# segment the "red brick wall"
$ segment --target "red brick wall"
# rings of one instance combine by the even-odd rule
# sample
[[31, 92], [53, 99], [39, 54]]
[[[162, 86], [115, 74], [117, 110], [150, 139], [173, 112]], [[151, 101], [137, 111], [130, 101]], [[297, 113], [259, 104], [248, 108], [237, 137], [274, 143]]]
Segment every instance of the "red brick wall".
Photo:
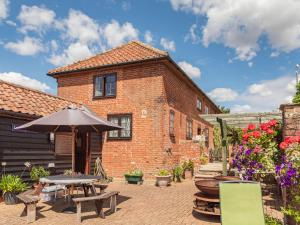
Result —
[[[162, 62], [154, 62], [135, 65], [111, 68], [92, 71], [88, 71], [65, 75], [61, 75], [57, 77], [58, 87], [58, 95], [65, 98], [85, 104], [99, 116], [106, 118], [108, 114], [132, 113], [132, 140], [126, 140], [110, 141], [104, 140], [102, 154], [104, 167], [110, 176], [121, 177], [129, 168], [136, 167], [142, 169], [146, 178], [152, 177], [159, 169], [166, 168], [171, 168], [175, 163], [179, 163], [184, 158], [198, 158], [200, 153], [189, 149], [195, 149], [195, 144], [190, 142], [189, 144], [180, 145], [180, 140], [185, 140], [186, 132], [186, 116], [193, 118], [193, 134], [195, 135], [197, 131], [196, 124], [200, 124], [202, 128], [211, 126], [199, 118], [199, 113], [196, 108], [196, 93], [194, 89], [185, 84]], [[117, 73], [117, 93], [116, 98], [100, 99], [93, 99], [93, 75], [110, 73], [112, 72]], [[169, 111], [171, 107], [175, 110], [175, 126], [176, 134], [174, 143], [170, 140], [169, 131]], [[147, 112], [146, 116], [142, 116], [142, 111]], [[205, 96], [201, 96], [205, 100]], [[167, 151], [171, 148], [171, 152]]]
[[291, 136], [296, 136], [300, 135], [300, 104], [284, 104], [286, 105], [281, 105], [280, 108], [282, 110], [283, 122], [283, 135], [284, 137]]
[[[167, 102], [164, 126], [164, 144], [170, 148], [171, 148], [173, 155], [173, 162], [178, 163], [191, 159], [195, 162], [196, 165], [199, 165], [200, 147], [199, 143], [196, 143], [191, 140], [186, 140], [186, 123], [187, 119], [192, 120], [193, 124], [193, 136], [197, 135], [197, 129], [201, 128], [202, 132], [205, 128], [209, 128], [209, 148], [213, 148], [213, 126], [198, 116], [204, 113], [204, 105], [208, 106], [211, 112], [215, 112], [213, 107], [206, 97], [200, 93], [193, 86], [186, 82], [185, 78], [182, 75], [166, 66], [164, 76], [165, 91]], [[175, 112], [175, 136], [169, 136], [169, 113], [171, 109]], [[197, 98], [202, 99], [202, 109], [200, 112], [196, 106]], [[208, 147], [203, 150], [208, 153]]]

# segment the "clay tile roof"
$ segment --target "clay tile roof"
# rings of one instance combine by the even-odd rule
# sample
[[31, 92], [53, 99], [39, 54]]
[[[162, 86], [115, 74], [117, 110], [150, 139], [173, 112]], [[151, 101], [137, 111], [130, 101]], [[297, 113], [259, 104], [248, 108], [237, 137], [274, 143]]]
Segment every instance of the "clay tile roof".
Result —
[[57, 97], [53, 95], [47, 94], [42, 92], [6, 82], [0, 80], [0, 110], [17, 113], [21, 113], [33, 116], [44, 116], [52, 113], [58, 110], [74, 103], [65, 99]]
[[141, 42], [137, 41], [132, 41], [128, 43], [112, 49], [97, 55], [90, 58], [85, 59], [72, 64], [53, 69], [48, 71], [48, 75], [53, 75], [61, 73], [74, 71], [86, 69], [90, 69], [104, 66], [108, 66], [121, 64], [128, 63], [132, 63], [146, 60], [163, 58], [168, 56], [168, 53]]

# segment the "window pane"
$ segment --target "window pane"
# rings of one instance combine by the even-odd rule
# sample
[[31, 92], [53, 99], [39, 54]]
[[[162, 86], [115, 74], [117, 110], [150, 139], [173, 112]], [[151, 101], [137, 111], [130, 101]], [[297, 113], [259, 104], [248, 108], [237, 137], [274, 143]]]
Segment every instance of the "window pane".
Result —
[[131, 118], [128, 116], [124, 116], [122, 117], [121, 118], [121, 124], [120, 124], [123, 129], [121, 131], [121, 137], [130, 137], [131, 135]]
[[110, 76], [106, 76], [106, 96], [115, 96], [116, 90], [116, 76], [114, 75], [108, 75]]
[[[109, 131], [108, 135], [110, 136], [108, 137], [118, 137], [118, 130], [112, 130], [114, 131]], [[118, 118], [116, 117], [110, 117], [109, 120], [111, 122], [117, 125], [118, 125]]]
[[104, 81], [103, 77], [97, 77], [95, 78], [94, 91], [95, 91], [94, 96], [103, 96], [103, 81]]
[[200, 111], [202, 107], [202, 103], [200, 99], [197, 99], [197, 107]]
[[170, 117], [169, 126], [169, 130], [170, 134], [174, 134], [174, 121], [175, 113], [172, 111], [170, 111]]

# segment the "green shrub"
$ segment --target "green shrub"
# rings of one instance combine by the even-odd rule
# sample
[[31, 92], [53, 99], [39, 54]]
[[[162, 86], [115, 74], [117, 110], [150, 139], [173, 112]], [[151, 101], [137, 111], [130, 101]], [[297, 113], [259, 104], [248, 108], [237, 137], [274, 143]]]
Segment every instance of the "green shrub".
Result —
[[9, 174], [7, 175], [3, 175], [0, 184], [0, 188], [4, 194], [8, 192], [15, 193], [19, 193], [26, 190], [27, 186], [25, 182], [23, 182], [21, 178], [18, 176]]
[[129, 176], [143, 176], [143, 172], [139, 169], [132, 169], [134, 170], [129, 170], [126, 174], [125, 172], [125, 177], [126, 175]]
[[40, 178], [49, 176], [50, 174], [50, 172], [43, 167], [41, 166], [35, 167], [37, 166], [33, 166], [30, 173], [30, 176], [32, 180], [38, 182]]
[[170, 175], [170, 172], [167, 170], [163, 169], [158, 172], [158, 176], [166, 176]]
[[265, 218], [265, 224], [268, 225], [283, 225], [283, 223], [279, 220], [268, 215], [266, 215]]
[[184, 171], [182, 167], [180, 166], [176, 166], [173, 170], [173, 180], [177, 182], [181, 182], [181, 178]]

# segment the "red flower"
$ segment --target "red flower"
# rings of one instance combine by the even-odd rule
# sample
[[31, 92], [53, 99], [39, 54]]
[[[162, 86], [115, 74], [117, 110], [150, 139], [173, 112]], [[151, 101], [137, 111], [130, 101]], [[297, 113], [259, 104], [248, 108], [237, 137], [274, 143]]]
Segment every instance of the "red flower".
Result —
[[262, 135], [261, 134], [259, 131], [255, 131], [252, 133], [253, 137], [258, 138]]
[[248, 129], [246, 128], [244, 128], [242, 129], [243, 133], [247, 133]]
[[266, 132], [268, 134], [274, 134], [274, 130], [270, 129], [267, 129]]
[[278, 124], [278, 121], [274, 119], [272, 120], [271, 120], [268, 122], [270, 126], [274, 126]]
[[249, 139], [249, 134], [244, 134], [243, 136], [243, 140], [246, 141]]
[[261, 130], [266, 131], [270, 128], [270, 125], [267, 123], [262, 123], [260, 126]]
[[253, 124], [249, 124], [248, 126], [248, 130], [252, 130], [251, 131], [256, 129], [256, 126]]
[[279, 146], [281, 148], [279, 149], [285, 150], [288, 146], [289, 145], [285, 142], [281, 142]]

